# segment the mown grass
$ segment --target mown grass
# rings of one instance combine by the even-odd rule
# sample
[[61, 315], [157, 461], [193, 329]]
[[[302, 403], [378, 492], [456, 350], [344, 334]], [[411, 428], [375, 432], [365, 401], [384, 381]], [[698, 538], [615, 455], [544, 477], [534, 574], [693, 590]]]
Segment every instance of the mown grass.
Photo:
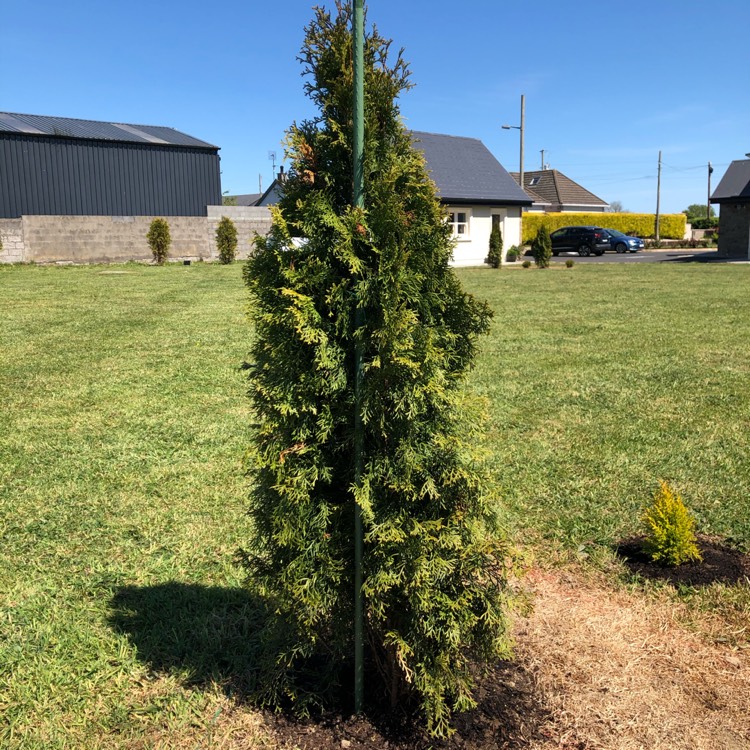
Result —
[[[249, 332], [239, 265], [145, 266], [135, 264], [115, 267], [0, 267], [0, 690], [0, 746], [12, 748], [145, 747], [266, 746], [265, 734], [250, 710], [224, 722], [252, 655], [248, 650], [258, 608], [241, 590], [242, 572], [233, 559], [249, 534], [242, 463], [249, 417], [240, 365], [247, 351]], [[487, 437], [494, 472], [503, 489], [503, 518], [519, 539], [539, 547], [601, 548], [636, 530], [638, 513], [661, 477], [672, 481], [696, 515], [701, 529], [750, 545], [750, 294], [750, 266], [611, 266], [548, 270], [461, 270], [466, 289], [490, 301], [497, 315], [469, 384], [491, 405]]]

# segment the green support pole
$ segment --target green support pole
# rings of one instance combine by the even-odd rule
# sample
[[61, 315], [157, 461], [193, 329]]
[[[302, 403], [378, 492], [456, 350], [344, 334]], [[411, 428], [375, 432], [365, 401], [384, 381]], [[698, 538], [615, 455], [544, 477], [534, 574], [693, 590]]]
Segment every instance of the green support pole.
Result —
[[[354, 75], [353, 110], [353, 206], [360, 208], [364, 207], [364, 8], [364, 0], [353, 0], [353, 53]], [[364, 660], [363, 634], [363, 607], [362, 586], [363, 538], [362, 509], [355, 499], [354, 558], [355, 569], [354, 580], [354, 638], [355, 642], [354, 709], [356, 714], [361, 714], [363, 705]], [[363, 353], [363, 339], [358, 335], [355, 346], [355, 485], [360, 487], [364, 466], [364, 427], [362, 421]], [[355, 330], [362, 333], [365, 322], [365, 315], [358, 298], [355, 316]]]

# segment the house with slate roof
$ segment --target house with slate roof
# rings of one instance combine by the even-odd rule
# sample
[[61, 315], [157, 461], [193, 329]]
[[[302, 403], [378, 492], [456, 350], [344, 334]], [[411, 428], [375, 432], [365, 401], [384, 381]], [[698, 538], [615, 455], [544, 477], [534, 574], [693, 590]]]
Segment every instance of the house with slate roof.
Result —
[[709, 201], [720, 206], [718, 251], [720, 255], [729, 258], [738, 258], [750, 260], [750, 159], [732, 161]]
[[[442, 203], [445, 207], [456, 244], [453, 256], [453, 266], [475, 266], [483, 264], [489, 249], [489, 236], [494, 225], [498, 225], [502, 231], [504, 249], [521, 244], [521, 212], [532, 205], [532, 199], [520, 189], [517, 183], [479, 139], [412, 131], [414, 146], [424, 154], [429, 174], [435, 184]], [[281, 173], [256, 205], [265, 206], [277, 204], [283, 191], [283, 181]]]
[[428, 171], [437, 188], [441, 201], [446, 208], [456, 244], [452, 263], [457, 266], [474, 266], [483, 264], [488, 252], [490, 234], [495, 224], [501, 228], [504, 249], [521, 244], [521, 218], [523, 209], [531, 207], [532, 200], [479, 139], [473, 138], [412, 131], [414, 146], [424, 154]]
[[[532, 211], [549, 213], [554, 212], [604, 212], [609, 208], [609, 204], [586, 189], [556, 169], [546, 169], [540, 171], [524, 172], [524, 189], [533, 200]], [[518, 183], [520, 174], [515, 172], [511, 174]]]

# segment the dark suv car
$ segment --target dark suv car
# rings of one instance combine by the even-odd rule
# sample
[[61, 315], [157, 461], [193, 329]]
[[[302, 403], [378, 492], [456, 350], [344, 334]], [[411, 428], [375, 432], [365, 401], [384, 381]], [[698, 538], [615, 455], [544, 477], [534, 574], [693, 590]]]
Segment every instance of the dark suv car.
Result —
[[607, 232], [598, 226], [571, 226], [561, 228], [551, 233], [552, 251], [555, 256], [561, 252], [574, 251], [578, 252], [580, 256], [588, 256], [594, 254], [600, 256], [611, 247], [610, 238]]

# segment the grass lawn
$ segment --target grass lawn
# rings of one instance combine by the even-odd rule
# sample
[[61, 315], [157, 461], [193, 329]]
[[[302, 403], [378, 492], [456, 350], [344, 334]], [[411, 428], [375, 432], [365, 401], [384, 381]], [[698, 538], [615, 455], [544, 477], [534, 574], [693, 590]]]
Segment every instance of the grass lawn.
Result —
[[[0, 740], [3, 748], [272, 747], [258, 714], [227, 699], [251, 656], [246, 649], [254, 609], [243, 593], [235, 553], [248, 537], [242, 462], [249, 417], [240, 365], [249, 345], [240, 265], [133, 266], [0, 267]], [[494, 471], [503, 490], [503, 518], [517, 536], [536, 550], [561, 549], [597, 554], [637, 529], [638, 512], [662, 478], [672, 481], [697, 517], [700, 530], [750, 547], [750, 265], [592, 265], [548, 270], [462, 270], [465, 288], [490, 302], [497, 316], [469, 385], [489, 400], [487, 439]]]

